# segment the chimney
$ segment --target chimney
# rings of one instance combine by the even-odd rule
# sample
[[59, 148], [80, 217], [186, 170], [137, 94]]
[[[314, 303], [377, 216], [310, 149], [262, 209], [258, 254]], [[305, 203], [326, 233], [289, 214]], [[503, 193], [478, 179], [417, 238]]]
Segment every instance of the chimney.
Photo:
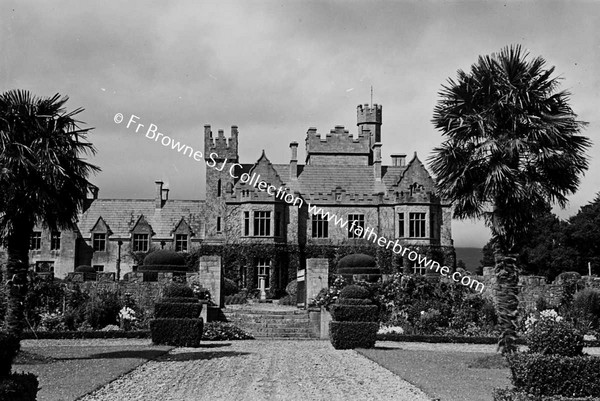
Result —
[[289, 146], [290, 146], [291, 150], [290, 171], [290, 179], [295, 180], [296, 180], [298, 175], [297, 162], [297, 157], [298, 143], [296, 142], [291, 142]]
[[155, 181], [156, 186], [155, 197], [155, 208], [159, 209], [162, 208], [162, 194], [163, 182], [161, 181]]
[[381, 152], [381, 148], [382, 144], [380, 142], [376, 142], [378, 143], [373, 144], [373, 156], [374, 176], [375, 180], [380, 181], [382, 177], [382, 169]]
[[165, 202], [169, 199], [168, 198], [169, 189], [163, 188], [162, 191], [162, 201]]
[[405, 166], [405, 164], [406, 154], [393, 154], [391, 155], [392, 161], [392, 166], [397, 166], [401, 167]]

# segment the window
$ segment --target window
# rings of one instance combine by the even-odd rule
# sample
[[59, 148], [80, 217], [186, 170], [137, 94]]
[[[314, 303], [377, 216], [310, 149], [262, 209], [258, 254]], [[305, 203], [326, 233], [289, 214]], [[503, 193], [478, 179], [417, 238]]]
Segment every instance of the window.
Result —
[[419, 266], [412, 266], [413, 274], [418, 275], [425, 275], [427, 270], [427, 267]]
[[422, 238], [426, 237], [426, 213], [409, 213], [409, 220], [410, 238]]
[[38, 231], [34, 231], [31, 236], [30, 241], [30, 249], [33, 250], [40, 250], [41, 248], [41, 235], [42, 233]]
[[270, 211], [254, 211], [254, 236], [270, 236], [270, 219], [271, 221]]
[[281, 228], [282, 224], [282, 220], [281, 217], [282, 213], [280, 212], [275, 212], [274, 232], [274, 235], [278, 237], [281, 236], [282, 229]]
[[106, 251], [106, 234], [102, 233], [96, 233], [94, 234], [93, 235], [93, 247], [94, 251]]
[[220, 178], [217, 182], [217, 197], [221, 197], [221, 192], [222, 182]]
[[398, 213], [398, 237], [405, 237], [405, 224], [404, 213]]
[[51, 235], [51, 245], [50, 249], [53, 250], [59, 250], [61, 245], [61, 233], [59, 232], [52, 232]]
[[249, 236], [250, 234], [250, 213], [247, 211], [245, 211], [244, 214], [244, 236]]
[[328, 238], [328, 221], [323, 215], [320, 214], [312, 216], [312, 238]]
[[271, 265], [270, 260], [269, 258], [258, 258], [257, 261], [257, 274], [260, 276], [264, 276], [265, 278], [265, 288], [268, 289], [270, 285], [270, 269]]
[[104, 265], [95, 265], [93, 266], [94, 270], [98, 273], [99, 272], [104, 272]]
[[221, 229], [221, 217], [217, 217], [216, 226], [216, 230], [219, 234], [222, 230]]
[[37, 261], [35, 265], [35, 272], [38, 273], [53, 273], [54, 271], [54, 262], [52, 261]]
[[[363, 214], [348, 214], [348, 238], [362, 238], [364, 231], [365, 223]], [[354, 230], [357, 230], [357, 227], [359, 227], [363, 230], [358, 230], [361, 235], [357, 235]]]
[[149, 234], [133, 234], [133, 251], [136, 252], [147, 252], [149, 248]]
[[188, 248], [188, 235], [184, 234], [176, 234], [175, 237], [175, 250], [178, 252], [187, 252]]

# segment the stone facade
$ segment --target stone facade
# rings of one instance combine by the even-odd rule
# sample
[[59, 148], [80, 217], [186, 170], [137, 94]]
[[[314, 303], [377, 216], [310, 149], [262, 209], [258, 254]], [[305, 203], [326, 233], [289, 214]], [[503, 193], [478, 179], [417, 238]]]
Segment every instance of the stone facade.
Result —
[[[241, 163], [239, 159], [238, 128], [234, 125], [228, 138], [221, 129], [214, 136], [210, 126], [204, 126], [204, 154], [206, 165], [206, 200], [170, 200], [162, 182], [157, 181], [154, 199], [98, 199], [98, 190], [93, 191], [77, 222], [77, 230], [62, 232], [60, 250], [49, 250], [50, 234], [41, 228], [41, 248], [31, 252], [31, 263], [51, 262], [56, 277], [63, 278], [78, 265], [91, 265], [103, 272], [114, 272], [118, 278], [136, 269], [136, 255], [158, 248], [187, 252], [205, 249], [227, 248], [232, 252], [254, 246], [256, 251], [242, 255], [245, 262], [234, 265], [224, 258], [224, 275], [238, 280], [243, 287], [256, 288], [259, 275], [265, 275], [271, 288], [282, 289], [293, 278], [297, 269], [306, 267], [306, 254], [314, 255], [314, 247], [370, 246], [380, 248], [367, 238], [356, 238], [347, 228], [353, 221], [376, 234], [415, 248], [442, 264], [454, 267], [455, 260], [451, 229], [451, 205], [435, 195], [433, 180], [416, 154], [407, 162], [405, 154], [393, 154], [391, 164], [384, 164], [382, 158], [382, 106], [374, 104], [357, 106], [357, 134], [351, 133], [342, 126], [337, 126], [324, 135], [309, 127], [305, 137], [306, 158], [303, 164], [298, 161], [298, 142], [290, 143], [290, 161], [283, 164], [272, 164], [264, 150], [255, 163]], [[420, 269], [407, 259], [390, 256], [388, 270], [402, 269], [406, 272], [424, 274], [427, 269]], [[270, 247], [279, 255], [287, 248], [287, 257], [274, 257], [260, 250]], [[279, 194], [257, 188], [259, 181], [279, 190]], [[253, 184], [243, 177], [257, 177]]]

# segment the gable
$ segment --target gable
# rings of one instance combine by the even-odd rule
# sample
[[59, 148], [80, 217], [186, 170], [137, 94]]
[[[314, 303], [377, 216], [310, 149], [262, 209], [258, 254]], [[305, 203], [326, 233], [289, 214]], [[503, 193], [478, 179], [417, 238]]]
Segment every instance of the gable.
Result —
[[435, 189], [435, 183], [426, 168], [417, 156], [415, 151], [415, 155], [399, 178], [395, 186], [399, 192], [406, 192], [411, 194], [417, 192], [433, 192]]
[[[247, 174], [251, 177], [255, 175], [259, 178], [252, 181], [252, 183], [262, 181], [277, 188], [281, 187], [285, 184], [274, 167], [267, 157], [264, 150], [263, 151], [261, 156], [257, 161], [250, 169]], [[235, 185], [234, 189], [242, 191], [245, 190], [263, 192], [249, 183], [247, 184], [239, 180]]]
[[189, 225], [186, 221], [184, 217], [182, 217], [175, 227], [171, 232], [172, 236], [174, 234], [187, 234], [193, 236], [194, 234]]
[[131, 230], [131, 233], [142, 234], [147, 234], [154, 235], [154, 233], [151, 226], [147, 221], [144, 215], [141, 215], [134, 226]]
[[109, 227], [101, 216], [100, 216], [90, 231], [92, 233], [107, 233], [108, 235], [112, 234], [112, 232]]

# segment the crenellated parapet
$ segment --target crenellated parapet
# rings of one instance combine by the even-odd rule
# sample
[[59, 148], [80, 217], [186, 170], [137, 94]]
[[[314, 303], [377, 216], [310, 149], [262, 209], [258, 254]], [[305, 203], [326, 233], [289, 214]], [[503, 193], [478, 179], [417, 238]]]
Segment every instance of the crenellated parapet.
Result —
[[361, 133], [356, 137], [342, 126], [337, 126], [326, 134], [321, 134], [317, 132], [316, 128], [309, 128], [307, 132], [306, 141], [306, 159], [307, 163], [316, 164], [328, 164], [326, 159], [320, 159], [321, 156], [338, 157], [331, 160], [339, 160], [339, 157], [350, 156], [361, 156], [364, 160], [357, 164], [366, 164], [370, 153], [369, 136]]
[[213, 156], [216, 161], [227, 159], [230, 161], [237, 162], [238, 160], [238, 127], [234, 125], [231, 128], [231, 134], [229, 138], [226, 138], [223, 130], [218, 130], [218, 134], [214, 138], [210, 125], [204, 125], [204, 155], [205, 159], [210, 160], [212, 152], [218, 156]]

